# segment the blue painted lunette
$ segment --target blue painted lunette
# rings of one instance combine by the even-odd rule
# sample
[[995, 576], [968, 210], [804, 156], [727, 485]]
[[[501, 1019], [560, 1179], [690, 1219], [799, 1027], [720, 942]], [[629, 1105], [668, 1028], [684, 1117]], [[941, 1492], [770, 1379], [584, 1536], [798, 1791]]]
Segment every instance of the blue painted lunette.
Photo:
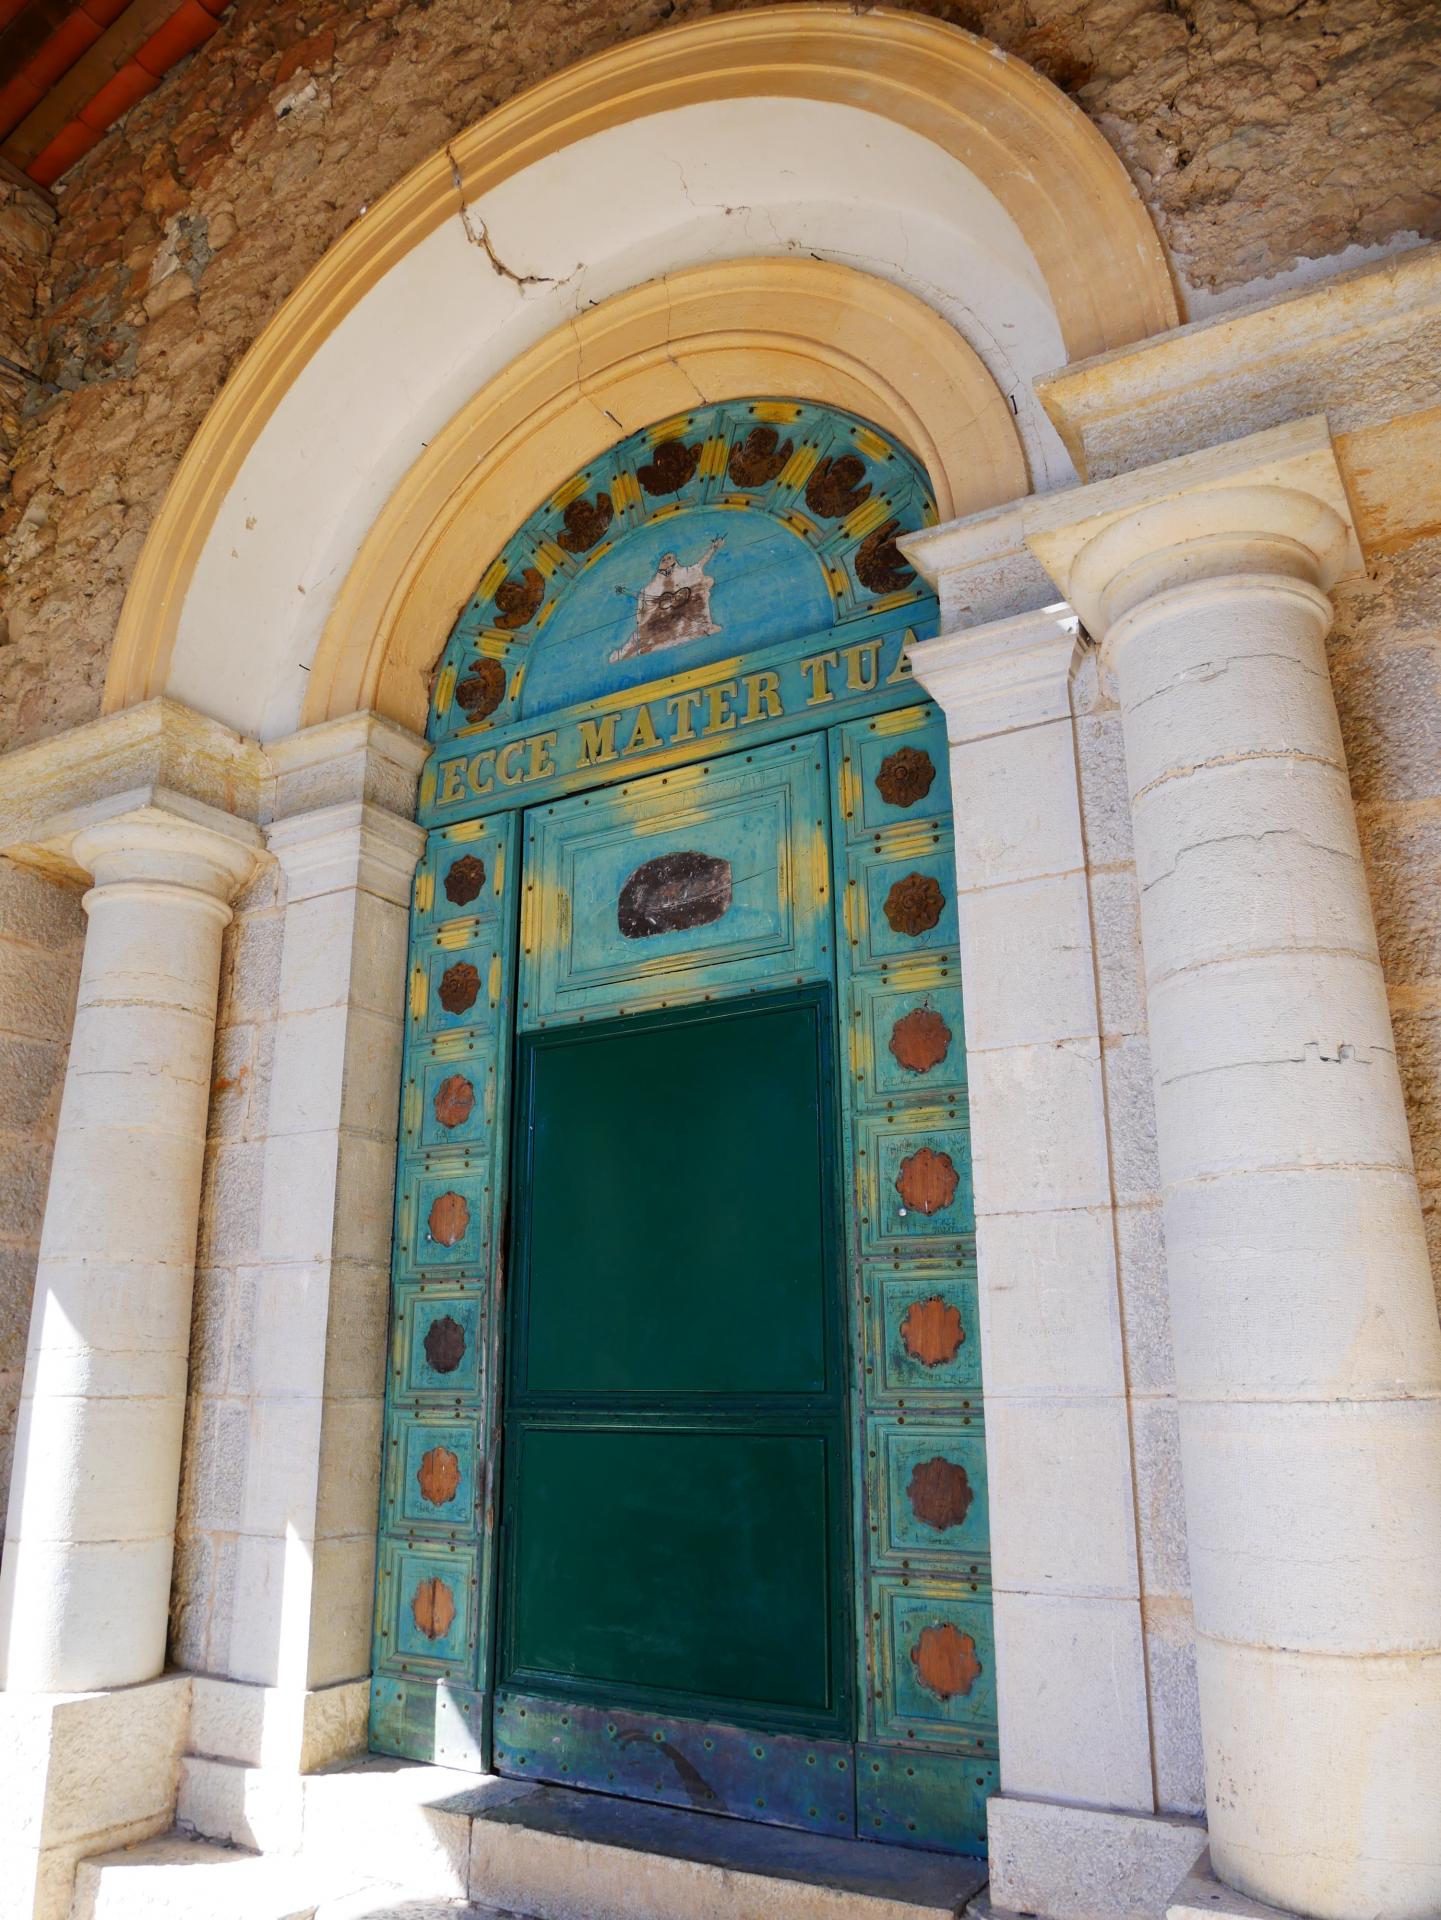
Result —
[[[936, 631], [934, 606], [888, 540], [934, 517], [922, 474], [910, 455], [860, 420], [794, 401], [758, 400], [697, 409], [620, 444], [541, 505], [488, 568], [456, 625], [437, 673], [420, 817], [433, 831], [416, 881], [396, 1220], [394, 1306], [377, 1597], [371, 1745], [410, 1757], [561, 1778], [693, 1806], [696, 1780], [672, 1759], [698, 1738], [733, 1756], [710, 1774], [733, 1782], [733, 1812], [809, 1825], [848, 1808], [836, 1830], [967, 1853], [984, 1849], [984, 1798], [997, 1787], [993, 1652], [968, 1129], [946, 749], [941, 719], [910, 682], [903, 647]], [[852, 1377], [852, 1537], [858, 1717], [855, 1744], [809, 1743], [828, 1783], [818, 1795], [802, 1737], [776, 1734], [758, 1760], [743, 1731], [629, 1709], [624, 1723], [584, 1705], [513, 1694], [490, 1729], [511, 1056], [515, 1031], [830, 978], [838, 1006]], [[694, 848], [698, 836], [741, 877], [729, 910], [712, 924], [633, 944], [616, 937], [615, 890], [647, 857]], [[916, 796], [885, 773], [902, 748], [929, 759], [931, 783]], [[892, 1044], [907, 1016], [923, 1017], [926, 1049]], [[773, 761], [795, 762], [778, 804]], [[897, 883], [926, 910], [897, 911]]]

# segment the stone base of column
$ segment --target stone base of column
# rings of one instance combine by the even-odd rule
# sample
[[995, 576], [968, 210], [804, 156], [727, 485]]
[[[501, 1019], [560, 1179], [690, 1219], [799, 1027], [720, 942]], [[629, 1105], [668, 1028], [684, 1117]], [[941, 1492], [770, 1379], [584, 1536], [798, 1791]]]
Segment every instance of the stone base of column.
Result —
[[1172, 1894], [1166, 1910], [1166, 1920], [1296, 1920], [1296, 1916], [1289, 1912], [1252, 1899], [1238, 1892], [1215, 1877], [1208, 1848]]
[[174, 1819], [178, 1771], [189, 1719], [191, 1681], [186, 1675], [166, 1675], [156, 1680], [114, 1690], [58, 1695], [0, 1694], [0, 1920], [69, 1920], [77, 1861], [164, 1832]]
[[197, 1676], [194, 1681], [190, 1735], [180, 1767], [176, 1819], [202, 1837], [267, 1853], [294, 1853], [302, 1839], [303, 1775], [365, 1751], [369, 1701], [369, 1680], [345, 1682], [301, 1693], [242, 1682]]
[[1156, 1920], [1206, 1847], [1206, 1828], [1199, 1819], [1120, 1812], [999, 1795], [988, 1802], [989, 1885], [987, 1899], [992, 1912], [1042, 1916], [1042, 1920]]

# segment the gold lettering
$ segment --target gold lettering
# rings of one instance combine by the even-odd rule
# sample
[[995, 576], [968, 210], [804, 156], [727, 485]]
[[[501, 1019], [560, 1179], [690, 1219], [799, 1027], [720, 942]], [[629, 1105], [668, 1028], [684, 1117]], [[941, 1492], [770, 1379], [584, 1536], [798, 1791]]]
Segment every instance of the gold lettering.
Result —
[[464, 797], [465, 763], [462, 758], [445, 764], [442, 770], [436, 804], [443, 806], [455, 803]]
[[829, 686], [828, 668], [839, 666], [839, 654], [832, 650], [801, 661], [801, 668], [811, 678], [811, 691], [806, 701], [807, 706], [827, 703], [835, 697]]
[[729, 706], [730, 699], [739, 694], [739, 684], [734, 680], [726, 680], [706, 689], [708, 716], [703, 731], [705, 737], [723, 731], [733, 730], [737, 723], [735, 714]]
[[746, 724], [753, 724], [763, 718], [782, 717], [783, 709], [778, 675], [772, 671], [761, 671], [744, 675], [743, 682], [746, 694], [746, 705], [743, 719]]
[[700, 690], [691, 690], [673, 697], [666, 702], [667, 710], [676, 713], [675, 742], [693, 740], [696, 736], [693, 720], [699, 711], [703, 696]]
[[874, 691], [878, 683], [880, 640], [872, 640], [854, 645], [845, 649], [844, 656], [846, 664], [846, 683], [848, 691], [865, 692]]
[[[469, 764], [467, 772], [468, 783], [473, 793], [479, 798], [493, 791], [493, 771], [494, 749], [487, 749], [476, 754]], [[482, 766], [488, 762], [492, 763], [482, 781]]]
[[633, 729], [623, 751], [625, 755], [653, 750], [659, 747], [661, 743], [653, 722], [648, 706], [643, 705], [636, 709]]
[[558, 743], [558, 734], [552, 731], [536, 735], [529, 742], [529, 764], [525, 778], [529, 781], [538, 780], [556, 774], [557, 770], [551, 751]]
[[616, 735], [618, 716], [610, 712], [597, 721], [583, 718], [579, 721], [579, 764], [581, 768], [617, 758]]
[[906, 648], [915, 641], [914, 631], [908, 628], [902, 637], [898, 651], [895, 668], [887, 678], [885, 685], [895, 685], [911, 677], [911, 670]]
[[497, 776], [504, 786], [513, 786], [522, 783], [526, 777], [524, 771], [514, 766], [512, 757], [525, 754], [527, 742], [523, 740], [513, 740], [505, 745], [500, 751], [496, 769]]

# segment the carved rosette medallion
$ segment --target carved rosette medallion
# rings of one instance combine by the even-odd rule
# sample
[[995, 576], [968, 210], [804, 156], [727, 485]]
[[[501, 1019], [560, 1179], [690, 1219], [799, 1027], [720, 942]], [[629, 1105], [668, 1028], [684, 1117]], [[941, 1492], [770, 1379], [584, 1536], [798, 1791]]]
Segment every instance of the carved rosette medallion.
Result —
[[932, 929], [939, 923], [945, 904], [945, 897], [937, 880], [932, 876], [912, 872], [893, 883], [886, 897], [883, 911], [892, 930], [914, 938]]
[[470, 1209], [463, 1195], [451, 1189], [436, 1196], [430, 1207], [428, 1218], [428, 1232], [432, 1242], [447, 1247], [455, 1246], [463, 1237], [470, 1222]]
[[453, 698], [472, 722], [486, 718], [498, 708], [505, 696], [507, 683], [505, 669], [498, 660], [482, 657], [472, 661], [466, 675], [457, 684]]
[[648, 495], [657, 496], [677, 493], [687, 485], [696, 471], [702, 449], [701, 441], [689, 447], [676, 438], [660, 442], [654, 449], [651, 460], [636, 469], [638, 479]]
[[411, 1609], [416, 1628], [427, 1638], [433, 1641], [444, 1639], [456, 1617], [456, 1607], [450, 1587], [439, 1576], [419, 1581], [412, 1598]]
[[899, 529], [899, 521], [891, 517], [863, 539], [857, 551], [854, 563], [857, 577], [864, 586], [878, 595], [899, 592], [905, 589], [916, 576], [896, 544], [894, 537]]
[[781, 444], [776, 428], [768, 426], [756, 426], [731, 448], [728, 460], [728, 475], [735, 486], [752, 491], [765, 487], [782, 471], [793, 452], [793, 441], [788, 438]]
[[923, 750], [904, 745], [886, 756], [877, 772], [874, 783], [882, 799], [891, 806], [907, 810], [928, 795], [934, 782], [936, 770], [930, 755]]
[[474, 854], [468, 854], [451, 863], [446, 872], [443, 883], [446, 896], [454, 905], [466, 905], [479, 895], [486, 879], [486, 870], [483, 862]]
[[583, 496], [568, 503], [563, 512], [563, 527], [556, 535], [558, 545], [567, 553], [579, 555], [589, 551], [603, 538], [614, 517], [614, 504], [610, 492], [602, 490], [597, 492], [593, 502]]
[[437, 1088], [433, 1100], [433, 1109], [437, 1123], [447, 1129], [454, 1129], [468, 1120], [475, 1107], [475, 1092], [472, 1082], [461, 1073], [449, 1075]]
[[912, 1302], [899, 1327], [901, 1341], [908, 1354], [921, 1365], [932, 1368], [947, 1364], [953, 1360], [964, 1342], [965, 1333], [960, 1310], [936, 1294], [926, 1299]]
[[906, 1207], [929, 1217], [949, 1207], [954, 1200], [959, 1184], [959, 1175], [948, 1153], [923, 1146], [902, 1161], [894, 1185]]
[[417, 1470], [416, 1478], [422, 1497], [432, 1506], [443, 1506], [449, 1503], [458, 1489], [461, 1477], [458, 1457], [446, 1447], [437, 1445], [424, 1454]]
[[453, 1015], [468, 1011], [478, 998], [480, 985], [480, 976], [475, 966], [466, 960], [450, 965], [442, 975], [438, 990], [440, 1002], [445, 1011]]
[[449, 1314], [438, 1317], [431, 1323], [424, 1337], [423, 1344], [428, 1364], [435, 1373], [449, 1374], [458, 1368], [466, 1352], [466, 1339], [463, 1327]]
[[515, 631], [525, 626], [539, 610], [544, 597], [544, 578], [538, 567], [526, 566], [518, 575], [507, 577], [495, 591], [495, 627], [507, 631]]
[[972, 1637], [949, 1623], [928, 1626], [922, 1630], [909, 1654], [921, 1685], [944, 1701], [956, 1696], [968, 1695], [982, 1670]]
[[893, 1027], [888, 1047], [899, 1065], [908, 1071], [918, 1074], [929, 1072], [947, 1057], [952, 1037], [951, 1031], [943, 1018], [931, 1008], [920, 1005], [897, 1020]]
[[806, 483], [805, 500], [813, 512], [824, 518], [837, 519], [849, 514], [869, 498], [872, 488], [866, 477], [865, 462], [852, 453], [835, 457], [826, 456], [818, 461]]
[[932, 1530], [942, 1532], [964, 1523], [975, 1496], [963, 1466], [939, 1456], [935, 1456], [914, 1466], [907, 1488], [907, 1496], [916, 1519]]

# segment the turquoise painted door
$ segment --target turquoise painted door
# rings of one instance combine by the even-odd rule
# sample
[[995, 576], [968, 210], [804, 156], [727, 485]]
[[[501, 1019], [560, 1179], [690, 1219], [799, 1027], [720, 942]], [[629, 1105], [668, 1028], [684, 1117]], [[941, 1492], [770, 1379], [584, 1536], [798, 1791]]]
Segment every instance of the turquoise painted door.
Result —
[[998, 1782], [986, 1483], [952, 831], [943, 724], [910, 682], [905, 644], [935, 631], [936, 609], [892, 540], [933, 513], [918, 465], [867, 423], [794, 401], [761, 399], [700, 408], [626, 439], [539, 506], [485, 570], [436, 676], [420, 818], [430, 832], [414, 895], [370, 1737], [378, 1750], [919, 1846], [983, 1852], [986, 1798]]

